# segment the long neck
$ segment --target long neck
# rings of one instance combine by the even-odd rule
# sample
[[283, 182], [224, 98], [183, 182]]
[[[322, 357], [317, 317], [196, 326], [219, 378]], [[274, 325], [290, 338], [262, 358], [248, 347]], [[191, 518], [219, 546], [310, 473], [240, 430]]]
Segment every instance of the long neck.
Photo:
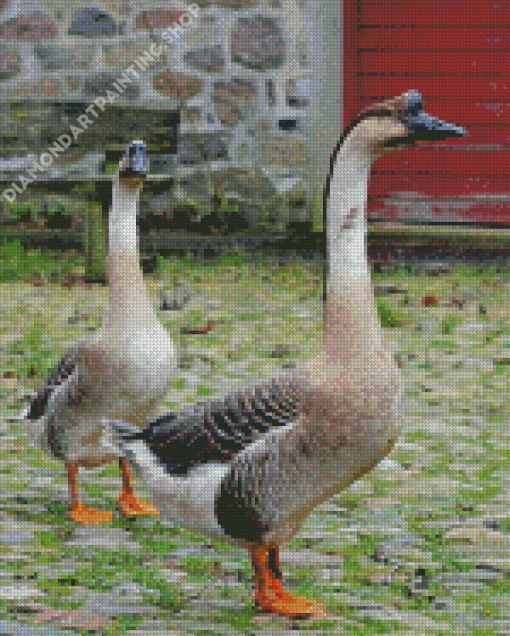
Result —
[[117, 325], [142, 321], [155, 317], [151, 302], [144, 281], [139, 262], [137, 227], [137, 205], [139, 197], [140, 188], [131, 188], [127, 185], [114, 182], [112, 189], [112, 204], [109, 217], [109, 242], [108, 269], [110, 308], [110, 323]]
[[326, 283], [326, 301], [324, 309], [324, 350], [332, 360], [349, 360], [354, 359], [375, 348], [379, 348], [381, 331], [374, 300], [367, 257], [366, 236], [366, 207], [369, 175], [373, 158], [364, 149], [347, 138], [338, 151], [330, 182], [326, 221], [329, 270]]

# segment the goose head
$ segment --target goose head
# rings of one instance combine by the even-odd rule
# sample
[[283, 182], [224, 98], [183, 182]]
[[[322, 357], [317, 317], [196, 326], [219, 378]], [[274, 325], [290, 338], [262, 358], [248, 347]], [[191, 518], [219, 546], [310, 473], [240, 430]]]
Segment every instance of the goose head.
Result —
[[463, 128], [443, 121], [425, 112], [423, 108], [423, 99], [419, 92], [411, 90], [398, 96], [380, 103], [374, 104], [364, 109], [345, 132], [340, 143], [344, 142], [353, 149], [357, 147], [367, 154], [369, 159], [375, 159], [395, 149], [413, 147], [420, 143], [445, 139], [449, 137], [459, 137], [467, 134]]
[[143, 141], [132, 141], [128, 145], [124, 154], [119, 163], [114, 177], [114, 181], [131, 190], [137, 190], [141, 187], [148, 173], [148, 163], [146, 147]]

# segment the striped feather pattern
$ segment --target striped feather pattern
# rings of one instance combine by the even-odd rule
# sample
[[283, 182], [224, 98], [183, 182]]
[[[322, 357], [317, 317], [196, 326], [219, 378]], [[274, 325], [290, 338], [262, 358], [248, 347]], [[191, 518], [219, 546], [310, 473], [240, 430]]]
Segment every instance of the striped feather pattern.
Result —
[[[196, 465], [211, 462], [227, 462], [244, 448], [273, 427], [285, 426], [297, 416], [299, 408], [298, 393], [298, 384], [286, 378], [270, 380], [266, 383], [251, 386], [241, 392], [229, 394], [220, 400], [198, 403], [190, 410], [164, 416], [152, 422], [142, 431], [126, 436], [128, 429], [124, 428], [124, 439], [142, 439], [164, 465], [167, 471], [172, 474], [185, 474]], [[114, 426], [122, 435], [122, 430]]]
[[62, 384], [74, 371], [80, 352], [83, 342], [79, 342], [76, 346], [71, 349], [65, 354], [57, 365], [50, 370], [45, 384], [36, 394], [32, 400], [26, 414], [26, 419], [32, 420], [36, 420], [42, 417], [45, 413], [49, 400], [56, 388]]

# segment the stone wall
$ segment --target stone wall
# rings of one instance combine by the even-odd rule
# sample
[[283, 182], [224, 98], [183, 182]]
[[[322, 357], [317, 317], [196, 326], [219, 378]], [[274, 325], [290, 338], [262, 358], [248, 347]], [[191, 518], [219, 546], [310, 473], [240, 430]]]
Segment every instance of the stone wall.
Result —
[[[111, 89], [119, 95], [97, 116], [84, 132], [37, 177], [38, 182], [74, 182], [110, 179], [104, 168], [105, 153], [122, 150], [129, 139], [143, 139], [148, 143], [153, 177], [142, 202], [142, 214], [169, 215], [178, 203], [191, 202], [206, 209], [214, 192], [220, 191], [224, 201], [237, 204], [251, 226], [270, 221], [281, 227], [289, 220], [306, 221], [308, 111], [310, 99], [310, 46], [307, 40], [306, 0], [196, 0], [196, 16], [170, 44], [162, 38], [170, 27], [172, 34], [188, 4], [174, 0], [68, 0], [0, 0], [0, 181], [20, 183], [20, 176], [63, 134], [67, 134], [88, 106]], [[136, 65], [138, 76], [127, 74], [133, 80], [120, 95], [112, 86], [117, 78], [152, 46], [160, 44], [163, 50], [143, 69]], [[29, 185], [15, 202], [32, 201], [36, 208], [43, 195]]]

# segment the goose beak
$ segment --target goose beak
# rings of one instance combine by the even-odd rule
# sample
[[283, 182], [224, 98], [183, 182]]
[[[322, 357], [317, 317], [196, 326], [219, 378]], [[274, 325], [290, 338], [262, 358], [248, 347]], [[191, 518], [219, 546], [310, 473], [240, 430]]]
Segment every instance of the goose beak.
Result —
[[123, 178], [138, 178], [143, 180], [148, 175], [148, 162], [145, 144], [141, 141], [132, 141], [127, 148], [125, 156], [125, 166], [121, 171], [119, 176]]
[[417, 141], [441, 140], [450, 137], [461, 137], [467, 135], [467, 131], [461, 127], [440, 120], [430, 115], [423, 111], [416, 115], [408, 118], [406, 122], [410, 130], [411, 135]]
[[400, 114], [400, 120], [407, 125], [409, 132], [408, 141], [425, 141], [442, 140], [451, 137], [461, 137], [467, 135], [467, 131], [461, 127], [445, 122], [426, 113], [423, 108], [423, 102], [421, 94], [417, 92], [412, 92], [408, 102], [407, 109]]

